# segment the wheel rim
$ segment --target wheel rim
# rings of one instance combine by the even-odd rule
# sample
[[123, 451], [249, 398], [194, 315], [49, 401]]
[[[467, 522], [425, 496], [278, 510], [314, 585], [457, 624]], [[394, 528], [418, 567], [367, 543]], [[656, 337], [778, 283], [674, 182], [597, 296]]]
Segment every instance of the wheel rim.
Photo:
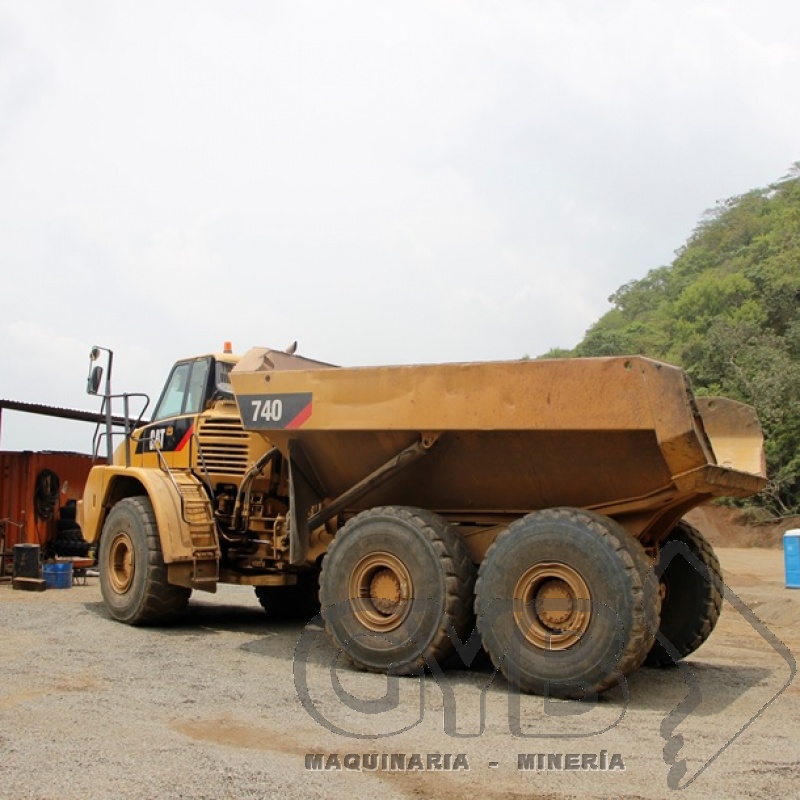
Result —
[[134, 551], [132, 541], [127, 533], [116, 533], [113, 538], [109, 549], [108, 570], [111, 585], [115, 592], [122, 594], [129, 589], [133, 580], [135, 569]]
[[405, 619], [409, 612], [413, 595], [413, 584], [409, 571], [400, 559], [388, 552], [375, 552], [361, 559], [351, 573], [349, 584], [349, 596], [353, 601], [355, 615], [361, 624], [370, 630], [378, 632], [391, 630], [399, 626]]
[[566, 564], [555, 562], [543, 562], [531, 566], [517, 582], [514, 592], [514, 616], [517, 625], [527, 641], [539, 648], [547, 650], [565, 650], [577, 643], [588, 628], [591, 620], [591, 599], [588, 587], [578, 572]]

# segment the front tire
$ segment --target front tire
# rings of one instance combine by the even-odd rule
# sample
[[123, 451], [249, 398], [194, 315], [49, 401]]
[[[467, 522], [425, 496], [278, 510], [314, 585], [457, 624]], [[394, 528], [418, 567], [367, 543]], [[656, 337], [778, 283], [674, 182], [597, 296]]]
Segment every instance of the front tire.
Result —
[[485, 651], [510, 682], [526, 692], [578, 700], [609, 689], [640, 666], [647, 652], [648, 626], [658, 621], [659, 597], [656, 580], [647, 580], [648, 564], [643, 547], [622, 527], [610, 519], [567, 507], [534, 512], [511, 524], [491, 545], [481, 566], [476, 589], [476, 610], [478, 627]]
[[419, 673], [432, 658], [440, 664], [456, 650], [449, 633], [454, 632], [462, 642], [471, 633], [472, 605], [475, 571], [466, 546], [458, 533], [443, 519], [425, 510], [391, 506], [368, 510], [351, 519], [334, 539], [323, 562], [320, 582], [322, 610], [327, 632], [358, 669], [402, 675]]
[[150, 500], [143, 495], [124, 499], [117, 503], [110, 512], [103, 527], [98, 560], [101, 591], [106, 606], [113, 619], [133, 625], [160, 624], [175, 621], [185, 613], [191, 589], [169, 584], [154, 513]]

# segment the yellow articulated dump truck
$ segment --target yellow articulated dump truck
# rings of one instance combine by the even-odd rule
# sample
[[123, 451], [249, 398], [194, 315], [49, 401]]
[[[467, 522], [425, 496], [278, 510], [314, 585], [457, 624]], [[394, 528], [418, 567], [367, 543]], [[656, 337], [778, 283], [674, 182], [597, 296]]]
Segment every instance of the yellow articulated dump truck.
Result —
[[[605, 690], [644, 663], [664, 667], [696, 650], [711, 633], [722, 607], [720, 564], [701, 533], [681, 519], [688, 510], [715, 497], [753, 495], [765, 485], [763, 437], [753, 408], [722, 398], [696, 398], [680, 368], [641, 357], [341, 368], [282, 351], [255, 347], [240, 358], [227, 351], [181, 361], [174, 366], [150, 422], [127, 424], [125, 436], [106, 464], [92, 468], [79, 513], [86, 539], [96, 542], [103, 599], [112, 617], [131, 624], [161, 623], [181, 617], [192, 590], [215, 591], [217, 583], [251, 584], [265, 609], [311, 618], [320, 609], [332, 641], [361, 669], [409, 675], [448, 658], [476, 627], [485, 651], [513, 685], [530, 692], [577, 698]], [[88, 389], [97, 394], [103, 370], [92, 367]], [[103, 402], [108, 411], [112, 397], [108, 378]]]

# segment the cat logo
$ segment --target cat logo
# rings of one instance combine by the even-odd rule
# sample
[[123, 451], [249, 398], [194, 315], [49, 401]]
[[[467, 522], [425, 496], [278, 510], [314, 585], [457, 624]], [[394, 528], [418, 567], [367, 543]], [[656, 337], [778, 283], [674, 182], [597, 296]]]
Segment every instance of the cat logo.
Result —
[[148, 446], [150, 451], [159, 450], [163, 450], [165, 438], [165, 434], [171, 434], [171, 425], [169, 429], [159, 428], [154, 428], [150, 433]]

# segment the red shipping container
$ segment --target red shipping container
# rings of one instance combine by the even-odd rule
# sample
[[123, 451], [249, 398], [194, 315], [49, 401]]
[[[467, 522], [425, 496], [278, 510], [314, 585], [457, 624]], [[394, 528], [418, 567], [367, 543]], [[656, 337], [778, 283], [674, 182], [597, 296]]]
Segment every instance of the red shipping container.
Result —
[[93, 463], [104, 463], [104, 458], [93, 461], [90, 455], [60, 452], [7, 452], [0, 452], [0, 553], [3, 557], [0, 563], [0, 575], [11, 570], [13, 546], [19, 543], [38, 544], [44, 550], [46, 543], [55, 537], [60, 508], [72, 500], [76, 501], [82, 497], [86, 480]]

